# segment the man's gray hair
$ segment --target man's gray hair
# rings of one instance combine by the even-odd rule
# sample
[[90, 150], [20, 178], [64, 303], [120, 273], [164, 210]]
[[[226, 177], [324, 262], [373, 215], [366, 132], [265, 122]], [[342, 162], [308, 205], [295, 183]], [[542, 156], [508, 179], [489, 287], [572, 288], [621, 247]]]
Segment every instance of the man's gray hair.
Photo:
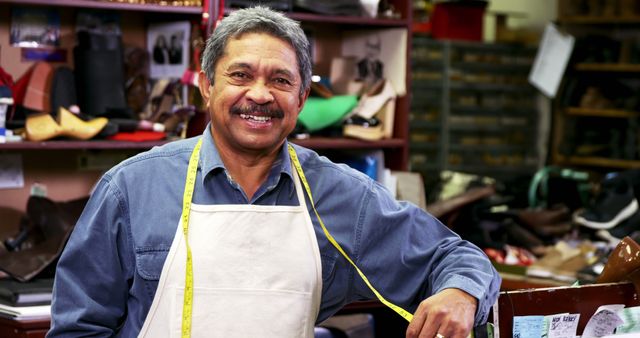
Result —
[[201, 66], [209, 81], [213, 84], [215, 67], [219, 59], [223, 56], [227, 44], [230, 38], [237, 38], [246, 33], [265, 33], [288, 42], [295, 51], [302, 83], [300, 91], [301, 96], [310, 86], [312, 69], [309, 43], [299, 23], [278, 12], [265, 7], [258, 6], [235, 11], [221, 21], [207, 41], [202, 60]]

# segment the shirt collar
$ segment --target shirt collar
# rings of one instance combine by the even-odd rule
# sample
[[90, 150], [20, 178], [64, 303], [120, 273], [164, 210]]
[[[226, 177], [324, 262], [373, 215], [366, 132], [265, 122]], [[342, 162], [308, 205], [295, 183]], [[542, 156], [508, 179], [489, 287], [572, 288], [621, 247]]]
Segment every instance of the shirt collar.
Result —
[[[226, 171], [226, 169], [218, 151], [211, 133], [211, 124], [209, 122], [202, 135], [203, 139], [200, 156], [200, 167], [202, 171], [202, 176], [203, 184], [205, 178], [212, 172], [217, 169], [221, 169]], [[272, 181], [272, 175], [279, 174], [284, 174], [293, 180], [292, 168], [290, 156], [288, 152], [288, 140], [285, 140], [279, 155], [279, 162], [277, 159], [276, 163], [279, 163], [280, 167], [277, 171], [272, 169], [268, 181]]]

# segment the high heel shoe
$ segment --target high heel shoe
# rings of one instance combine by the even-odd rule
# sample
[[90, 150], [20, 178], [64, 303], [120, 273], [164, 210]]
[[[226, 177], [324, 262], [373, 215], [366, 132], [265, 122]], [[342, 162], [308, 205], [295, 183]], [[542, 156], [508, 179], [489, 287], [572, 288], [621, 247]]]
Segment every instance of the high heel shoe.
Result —
[[626, 280], [631, 281], [634, 285], [636, 292], [640, 294], [640, 245], [628, 236], [623, 238], [620, 242], [614, 249], [610, 255], [606, 264], [601, 274], [597, 279], [597, 283], [603, 283], [616, 282]]

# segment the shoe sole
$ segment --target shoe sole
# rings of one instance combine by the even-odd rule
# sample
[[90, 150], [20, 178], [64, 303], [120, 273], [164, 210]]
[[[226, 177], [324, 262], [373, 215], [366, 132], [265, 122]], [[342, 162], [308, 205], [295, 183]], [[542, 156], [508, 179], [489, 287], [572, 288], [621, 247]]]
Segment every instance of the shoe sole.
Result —
[[574, 222], [576, 223], [593, 229], [606, 230], [610, 229], [614, 227], [624, 220], [630, 217], [638, 211], [638, 203], [636, 199], [633, 199], [633, 201], [617, 214], [612, 220], [605, 222], [599, 222], [591, 221], [579, 215], [574, 215]]

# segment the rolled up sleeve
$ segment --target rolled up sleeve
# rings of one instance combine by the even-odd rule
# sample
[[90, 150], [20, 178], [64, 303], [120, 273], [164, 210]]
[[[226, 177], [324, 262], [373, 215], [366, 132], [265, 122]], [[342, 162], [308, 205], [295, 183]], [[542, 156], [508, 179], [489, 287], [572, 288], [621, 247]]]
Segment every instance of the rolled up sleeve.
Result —
[[[467, 292], [479, 301], [475, 319], [475, 325], [483, 324], [487, 319], [488, 314], [497, 297], [501, 281], [499, 275], [483, 252], [475, 245], [462, 239], [435, 218], [413, 204], [395, 201], [378, 183], [373, 183], [362, 205], [356, 232], [355, 258], [357, 264], [386, 298], [410, 311], [414, 312], [420, 302], [431, 295], [448, 288], [456, 288]], [[372, 293], [366, 285], [360, 281], [356, 281], [356, 292], [362, 298], [371, 297]]]

